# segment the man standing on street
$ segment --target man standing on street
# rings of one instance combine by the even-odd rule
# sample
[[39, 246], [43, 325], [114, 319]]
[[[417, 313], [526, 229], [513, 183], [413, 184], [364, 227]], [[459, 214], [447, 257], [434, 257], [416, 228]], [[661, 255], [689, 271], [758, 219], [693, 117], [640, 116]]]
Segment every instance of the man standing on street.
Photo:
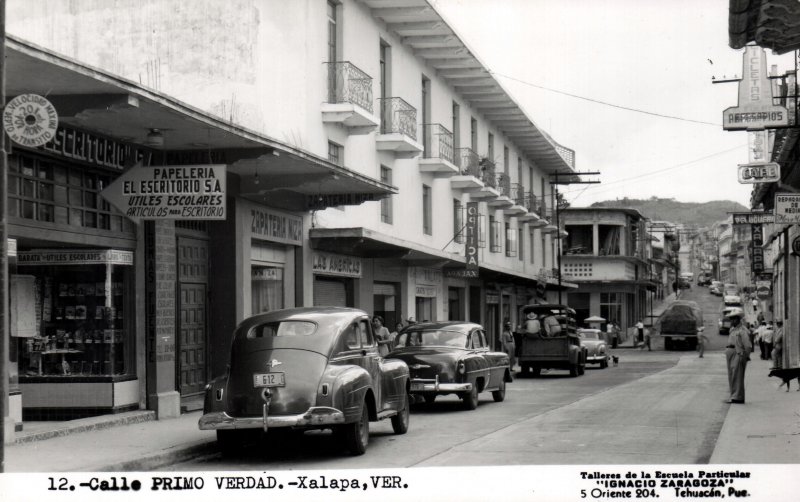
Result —
[[637, 339], [638, 343], [643, 343], [644, 341], [644, 325], [642, 319], [641, 321], [641, 318], [635, 326], [637, 329]]
[[782, 359], [784, 335], [783, 324], [783, 320], [776, 320], [776, 329], [773, 338], [773, 349], [771, 354], [773, 365], [773, 369], [778, 369], [782, 368]]
[[729, 384], [730, 398], [725, 402], [743, 404], [745, 401], [745, 371], [750, 352], [749, 341], [746, 331], [742, 324], [743, 311], [737, 309], [729, 313], [727, 317], [731, 319], [731, 327], [729, 333], [728, 344], [725, 352]]

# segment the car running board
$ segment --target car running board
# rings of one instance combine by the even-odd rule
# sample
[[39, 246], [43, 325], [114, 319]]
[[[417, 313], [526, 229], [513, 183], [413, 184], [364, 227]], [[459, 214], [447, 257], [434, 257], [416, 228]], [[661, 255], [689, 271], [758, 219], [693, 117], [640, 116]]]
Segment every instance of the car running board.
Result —
[[393, 417], [397, 415], [399, 411], [395, 410], [386, 410], [379, 412], [377, 415], [377, 419], [380, 420]]

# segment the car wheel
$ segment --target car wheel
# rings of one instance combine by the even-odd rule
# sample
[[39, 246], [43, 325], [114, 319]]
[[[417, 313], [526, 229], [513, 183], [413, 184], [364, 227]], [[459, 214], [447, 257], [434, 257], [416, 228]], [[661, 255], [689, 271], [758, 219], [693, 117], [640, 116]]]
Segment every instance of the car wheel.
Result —
[[579, 377], [580, 375], [584, 375], [585, 371], [585, 365], [578, 365], [577, 369]]
[[398, 414], [391, 418], [391, 423], [394, 433], [399, 435], [407, 432], [409, 424], [410, 414], [409, 408], [410, 402], [409, 395], [405, 394], [404, 402], [402, 404], [402, 409], [398, 413]]
[[426, 404], [432, 404], [435, 402], [437, 395], [435, 394], [424, 394], [423, 397]]
[[579, 374], [579, 366], [576, 364], [572, 364], [574, 365], [570, 365], [569, 372], [570, 370], [570, 376], [573, 377], [577, 377]]
[[506, 390], [506, 382], [503, 380], [501, 380], [499, 389], [492, 392], [492, 397], [495, 402], [503, 402], [505, 398]]
[[369, 418], [366, 400], [362, 406], [362, 414], [358, 421], [348, 424], [343, 425], [344, 433], [344, 440], [346, 449], [353, 455], [361, 455], [365, 453], [369, 438]]
[[254, 442], [257, 438], [257, 433], [261, 432], [257, 430], [217, 430], [216, 433], [218, 447], [223, 456], [231, 456], [240, 453], [248, 444]]
[[477, 381], [472, 387], [471, 391], [467, 392], [462, 395], [463, 403], [466, 409], [473, 410], [477, 408], [478, 404], [478, 394]]

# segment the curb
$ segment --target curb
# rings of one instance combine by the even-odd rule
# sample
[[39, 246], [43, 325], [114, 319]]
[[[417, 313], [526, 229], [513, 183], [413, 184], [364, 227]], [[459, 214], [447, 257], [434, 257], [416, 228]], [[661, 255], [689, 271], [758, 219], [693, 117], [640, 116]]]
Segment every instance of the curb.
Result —
[[100, 466], [91, 466], [81, 470], [85, 472], [130, 471], [148, 471], [176, 463], [182, 462], [218, 453], [219, 451], [215, 440], [203, 440], [177, 446], [155, 453], [145, 455], [139, 458]]
[[118, 426], [147, 422], [156, 420], [156, 412], [149, 409], [126, 415], [92, 417], [73, 421], [79, 423], [53, 430], [48, 430], [21, 435], [16, 437], [13, 444], [23, 444], [71, 435], [72, 434], [106, 429]]

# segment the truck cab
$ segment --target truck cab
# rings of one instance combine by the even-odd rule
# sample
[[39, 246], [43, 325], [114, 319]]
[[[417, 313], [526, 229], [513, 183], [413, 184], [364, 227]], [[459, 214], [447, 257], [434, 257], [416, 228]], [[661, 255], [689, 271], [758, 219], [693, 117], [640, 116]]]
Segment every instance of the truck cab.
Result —
[[[519, 309], [522, 322], [515, 333], [517, 344], [517, 355], [523, 374], [539, 375], [542, 369], [561, 369], [568, 370], [571, 376], [576, 377], [584, 373], [587, 355], [587, 349], [581, 345], [581, 340], [576, 330], [575, 310], [565, 305], [557, 304], [526, 305]], [[553, 317], [558, 323], [558, 328], [554, 329]], [[530, 331], [533, 325], [539, 326], [538, 330]], [[532, 320], [540, 320], [533, 324]], [[547, 324], [552, 327], [546, 329]]]

